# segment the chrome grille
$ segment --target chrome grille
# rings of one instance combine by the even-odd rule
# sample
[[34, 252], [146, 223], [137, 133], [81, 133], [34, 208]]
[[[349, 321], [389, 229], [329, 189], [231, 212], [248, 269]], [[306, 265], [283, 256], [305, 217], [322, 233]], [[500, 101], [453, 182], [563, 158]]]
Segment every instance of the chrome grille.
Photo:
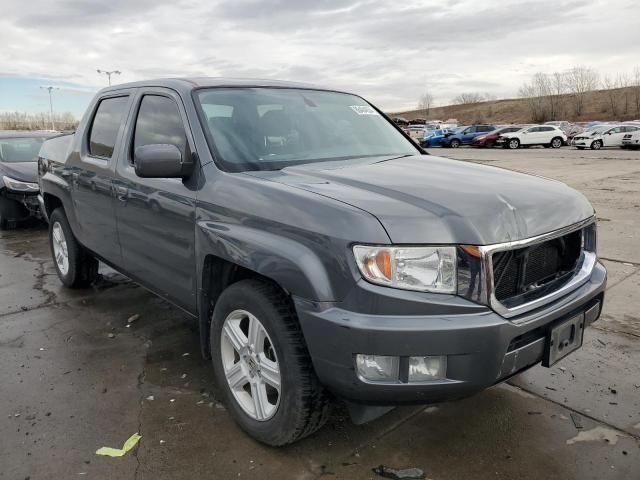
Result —
[[517, 249], [498, 252], [494, 253], [492, 258], [494, 285], [494, 294], [497, 300], [512, 307], [533, 300], [548, 293], [552, 289], [556, 289], [567, 283], [578, 267], [582, 251], [582, 229], [550, 240], [530, 246]]

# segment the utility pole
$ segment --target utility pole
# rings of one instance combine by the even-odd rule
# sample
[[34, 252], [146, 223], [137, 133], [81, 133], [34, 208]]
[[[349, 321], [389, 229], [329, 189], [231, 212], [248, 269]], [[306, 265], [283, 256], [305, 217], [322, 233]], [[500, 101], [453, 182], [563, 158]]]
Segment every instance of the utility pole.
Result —
[[120, 71], [116, 70], [111, 71], [107, 71], [99, 69], [96, 70], [98, 74], [105, 74], [107, 77], [109, 86], [111, 86], [111, 75], [120, 75], [121, 73]]
[[40, 89], [43, 89], [48, 91], [50, 104], [50, 116], [51, 130], [55, 130], [53, 115], [52, 91], [53, 90], [58, 90], [59, 88], [60, 87], [50, 86], [40, 86]]

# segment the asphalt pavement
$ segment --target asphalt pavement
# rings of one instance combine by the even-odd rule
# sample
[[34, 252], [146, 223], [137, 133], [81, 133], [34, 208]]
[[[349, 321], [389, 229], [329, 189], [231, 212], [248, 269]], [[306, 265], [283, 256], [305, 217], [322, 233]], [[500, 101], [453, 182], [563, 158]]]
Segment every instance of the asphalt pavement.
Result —
[[[381, 464], [398, 468], [418, 467], [432, 480], [465, 479], [640, 479], [640, 152], [528, 149], [515, 151], [463, 149], [431, 149], [431, 153], [541, 175], [566, 182], [586, 195], [596, 207], [599, 219], [599, 253], [610, 274], [602, 318], [586, 331], [584, 347], [549, 370], [539, 366], [469, 399], [432, 406], [404, 407], [364, 426], [352, 426], [344, 409], [337, 407], [326, 428], [293, 446], [276, 449], [257, 444], [236, 427], [219, 399], [209, 363], [199, 355], [197, 326], [183, 313], [107, 267], [101, 267], [102, 279], [92, 288], [81, 291], [65, 290], [57, 280], [46, 242], [46, 227], [39, 225], [0, 233], [0, 478], [29, 480], [82, 478], [111, 479], [376, 479], [373, 469]], [[102, 446], [119, 448], [136, 431], [143, 437], [136, 447], [122, 457], [105, 457], [94, 454]]]

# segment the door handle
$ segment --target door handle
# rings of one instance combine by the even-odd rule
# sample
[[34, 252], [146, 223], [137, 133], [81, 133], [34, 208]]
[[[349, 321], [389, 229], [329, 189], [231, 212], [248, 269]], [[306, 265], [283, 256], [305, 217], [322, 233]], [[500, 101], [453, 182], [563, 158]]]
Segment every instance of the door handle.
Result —
[[116, 196], [118, 200], [122, 202], [126, 202], [128, 198], [128, 188], [123, 186], [117, 185], [116, 187], [115, 185]]

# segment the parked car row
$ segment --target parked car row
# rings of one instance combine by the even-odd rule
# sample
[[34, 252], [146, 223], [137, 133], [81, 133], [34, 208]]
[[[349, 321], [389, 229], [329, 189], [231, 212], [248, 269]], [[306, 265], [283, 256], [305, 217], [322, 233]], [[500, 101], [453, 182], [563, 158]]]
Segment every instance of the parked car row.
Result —
[[450, 129], [441, 129], [433, 131], [425, 131], [420, 144], [424, 147], [431, 147], [436, 146], [457, 148], [463, 145], [469, 145], [479, 147], [486, 147], [501, 146], [505, 148], [516, 149], [522, 146], [531, 146], [540, 145], [545, 147], [558, 148], [568, 143], [568, 138], [564, 131], [554, 125], [518, 125], [498, 126], [491, 124], [479, 124]]
[[459, 127], [441, 126], [435, 129], [423, 128], [421, 137], [419, 125], [410, 125], [408, 133], [414, 139], [419, 138], [418, 142], [424, 148], [438, 146], [456, 148], [465, 145], [490, 148], [496, 146], [511, 149], [533, 146], [542, 146], [546, 148], [559, 148], [565, 145], [570, 145], [580, 149], [590, 148], [595, 150], [606, 147], [617, 147], [633, 149], [640, 148], [640, 122], [610, 123], [599, 123], [587, 128], [564, 121], [556, 121], [543, 124], [498, 125], [490, 124], [477, 124]]

